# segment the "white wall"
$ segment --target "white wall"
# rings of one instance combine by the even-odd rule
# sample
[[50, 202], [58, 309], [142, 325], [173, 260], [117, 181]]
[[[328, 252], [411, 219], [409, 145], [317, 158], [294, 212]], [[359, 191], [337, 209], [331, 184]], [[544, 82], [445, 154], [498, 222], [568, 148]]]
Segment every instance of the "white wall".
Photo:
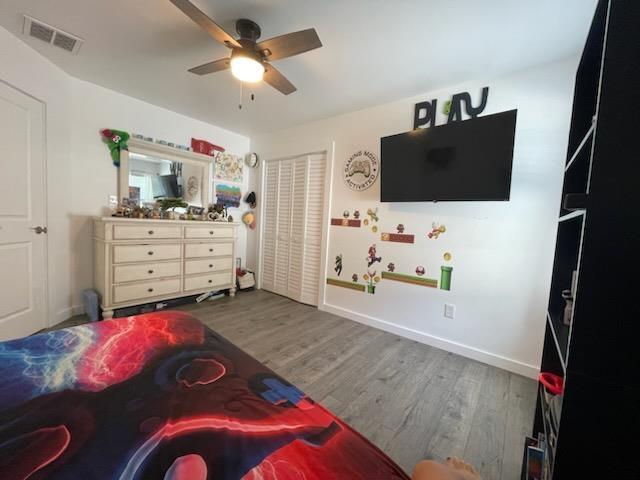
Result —
[[[242, 155], [249, 151], [249, 138], [71, 77], [0, 26], [0, 80], [40, 100], [46, 107], [47, 202], [49, 235], [48, 245], [49, 323], [55, 324], [80, 311], [82, 289], [93, 286], [93, 253], [90, 217], [103, 214], [109, 195], [117, 193], [117, 170], [113, 165], [107, 148], [100, 138], [99, 129], [114, 128], [188, 145], [192, 137], [206, 139], [223, 146], [231, 153]], [[245, 246], [244, 228], [240, 228], [238, 251], [244, 258]], [[243, 193], [249, 180], [246, 175]], [[232, 212], [239, 220], [240, 214]]]
[[[469, 82], [400, 101], [256, 137], [252, 141], [252, 149], [266, 159], [328, 149], [335, 143], [330, 217], [341, 217], [343, 210], [366, 212], [368, 208], [379, 208], [379, 231], [376, 235], [368, 228], [329, 227], [327, 276], [334, 277], [333, 258], [342, 253], [344, 269], [340, 278], [349, 280], [353, 272], [361, 277], [368, 270], [365, 259], [369, 245], [376, 243], [383, 261], [374, 265], [379, 274], [391, 260], [396, 264], [397, 272], [412, 273], [418, 264], [426, 267], [428, 277], [438, 278], [444, 252], [451, 252], [453, 271], [451, 292], [385, 280], [378, 284], [374, 295], [326, 285], [323, 309], [529, 376], [536, 375], [540, 359], [562, 175], [566, 149], [576, 58], [496, 78]], [[440, 106], [456, 92], [470, 91], [476, 105], [483, 86], [490, 86], [488, 103], [483, 115], [518, 108], [511, 197], [510, 202], [379, 203], [379, 181], [366, 192], [353, 192], [347, 188], [341, 176], [341, 167], [350, 154], [365, 148], [379, 154], [379, 137], [412, 130], [414, 103], [437, 98]], [[408, 245], [380, 241], [380, 232], [393, 232], [397, 223], [404, 223], [407, 232], [416, 234], [416, 244]], [[447, 230], [438, 240], [428, 240], [425, 235], [433, 222], [445, 223]], [[256, 268], [257, 235], [250, 232], [248, 257], [249, 265]], [[443, 318], [444, 302], [456, 304], [456, 319]], [[437, 125], [447, 120], [441, 112]]]
[[[93, 246], [91, 238], [92, 226], [90, 220], [92, 216], [101, 214], [108, 202], [108, 196], [117, 194], [117, 170], [113, 165], [107, 148], [100, 138], [99, 131], [103, 128], [111, 128], [138, 133], [180, 144], [190, 144], [191, 137], [205, 139], [224, 147], [228, 152], [244, 156], [249, 150], [249, 138], [144, 102], [84, 81], [72, 78], [71, 145], [71, 169], [70, 173], [72, 197], [71, 208], [71, 235], [74, 305], [78, 305], [81, 300], [79, 296], [82, 289], [91, 286], [93, 282]], [[238, 230], [238, 253], [244, 260], [246, 248], [245, 228], [241, 226]], [[229, 209], [235, 219], [240, 220], [240, 210]], [[249, 180], [246, 174], [241, 191], [246, 192]], [[242, 209], [247, 209], [243, 201]]]
[[70, 162], [71, 122], [71, 85], [68, 75], [29, 47], [6, 30], [0, 27], [0, 80], [39, 100], [45, 105], [46, 121], [47, 198], [48, 256], [48, 273], [49, 315], [52, 324], [66, 319], [71, 314], [71, 286], [69, 224], [68, 210], [71, 200], [69, 176]]

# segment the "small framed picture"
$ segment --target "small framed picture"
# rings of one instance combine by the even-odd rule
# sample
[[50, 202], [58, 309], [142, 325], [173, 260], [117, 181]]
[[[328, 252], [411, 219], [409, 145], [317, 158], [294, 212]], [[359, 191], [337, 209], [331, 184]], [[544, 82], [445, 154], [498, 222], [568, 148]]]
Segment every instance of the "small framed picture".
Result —
[[141, 204], [140, 203], [140, 187], [133, 186], [129, 186], [129, 200], [130, 204], [137, 205]]
[[540, 448], [536, 446], [527, 446], [527, 480], [543, 480], [544, 451]]
[[189, 206], [187, 211], [193, 215], [195, 215], [200, 216], [204, 214], [205, 210], [205, 208], [203, 207], [193, 206]]

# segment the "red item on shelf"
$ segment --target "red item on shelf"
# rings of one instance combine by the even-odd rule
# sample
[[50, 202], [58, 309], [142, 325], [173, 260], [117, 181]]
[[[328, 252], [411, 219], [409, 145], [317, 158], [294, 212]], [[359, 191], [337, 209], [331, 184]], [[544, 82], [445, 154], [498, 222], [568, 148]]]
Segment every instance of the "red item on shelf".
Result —
[[546, 389], [550, 393], [554, 395], [559, 395], [563, 393], [563, 377], [557, 375], [549, 372], [541, 372], [539, 376], [540, 381]]
[[207, 141], [193, 138], [191, 140], [191, 147], [194, 152], [203, 154], [211, 156], [215, 155], [216, 151], [224, 152], [225, 150], [224, 148], [213, 144]]

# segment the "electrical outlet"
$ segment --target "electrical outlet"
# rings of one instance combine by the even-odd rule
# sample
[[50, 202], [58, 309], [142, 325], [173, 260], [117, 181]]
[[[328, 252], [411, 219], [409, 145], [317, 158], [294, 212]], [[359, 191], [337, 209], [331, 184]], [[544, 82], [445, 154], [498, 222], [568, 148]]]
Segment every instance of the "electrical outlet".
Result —
[[455, 305], [451, 304], [445, 304], [444, 309], [444, 316], [447, 318], [454, 319], [455, 317]]
[[117, 207], [118, 203], [117, 196], [115, 195], [109, 195], [108, 198], [108, 202], [109, 208], [115, 210]]

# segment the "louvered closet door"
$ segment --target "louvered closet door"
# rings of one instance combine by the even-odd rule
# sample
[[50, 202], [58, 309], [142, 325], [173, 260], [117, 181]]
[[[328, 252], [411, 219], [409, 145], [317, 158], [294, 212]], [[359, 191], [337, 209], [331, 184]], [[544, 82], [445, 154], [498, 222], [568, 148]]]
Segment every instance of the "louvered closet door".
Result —
[[315, 154], [307, 157], [306, 209], [305, 222], [304, 252], [302, 265], [303, 274], [301, 289], [300, 302], [318, 306], [318, 289], [320, 272], [322, 231], [323, 223], [324, 195], [326, 155]]
[[291, 229], [289, 259], [288, 296], [293, 299], [301, 301], [304, 272], [303, 258], [305, 247], [305, 237], [306, 233], [305, 224], [307, 176], [307, 169], [308, 159], [306, 155], [293, 160], [291, 222]]
[[293, 161], [290, 160], [279, 161], [278, 188], [278, 200], [276, 226], [277, 230], [276, 241], [274, 273], [274, 292], [279, 294], [288, 296], [289, 260], [289, 256], [291, 229], [291, 217], [292, 207], [291, 203], [292, 189]]
[[278, 198], [279, 168], [278, 162], [265, 162], [264, 166], [265, 170], [265, 189], [263, 197], [264, 205], [264, 210], [262, 248], [262, 288], [273, 292], [275, 288], [275, 273], [277, 226]]

